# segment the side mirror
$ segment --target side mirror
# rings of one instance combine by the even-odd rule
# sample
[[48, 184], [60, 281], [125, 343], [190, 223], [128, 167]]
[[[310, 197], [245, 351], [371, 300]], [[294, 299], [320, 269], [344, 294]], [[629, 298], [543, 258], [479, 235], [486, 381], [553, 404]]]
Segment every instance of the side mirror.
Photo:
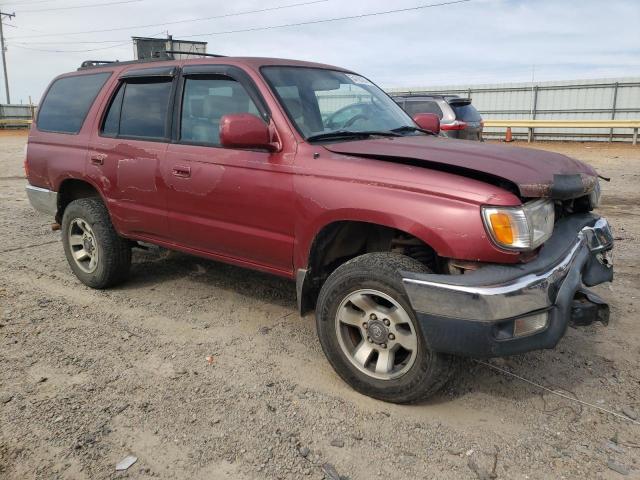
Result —
[[271, 152], [279, 150], [280, 146], [279, 142], [273, 140], [275, 134], [263, 120], [252, 114], [246, 113], [233, 114], [225, 115], [221, 118], [219, 130], [220, 136], [220, 142], [223, 147], [245, 149], [263, 149]]
[[440, 121], [438, 115], [431, 113], [417, 113], [413, 118], [414, 122], [422, 129], [430, 131], [436, 134], [440, 133]]

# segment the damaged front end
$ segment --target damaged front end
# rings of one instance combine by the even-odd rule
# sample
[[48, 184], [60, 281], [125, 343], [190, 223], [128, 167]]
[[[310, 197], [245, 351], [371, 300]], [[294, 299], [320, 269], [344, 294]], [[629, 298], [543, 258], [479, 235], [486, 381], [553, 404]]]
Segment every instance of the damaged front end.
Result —
[[532, 198], [548, 198], [556, 200], [565, 200], [579, 198], [590, 194], [597, 189], [599, 194], [598, 176], [582, 173], [574, 174], [554, 174], [552, 183], [526, 183], [518, 185], [519, 191], [522, 196]]
[[552, 236], [544, 245], [535, 259], [528, 263], [509, 265], [488, 264], [463, 275], [446, 275], [403, 272], [403, 282], [424, 334], [433, 350], [445, 353], [482, 357], [501, 356], [554, 347], [564, 334], [568, 325], [588, 325], [595, 321], [608, 322], [608, 307], [604, 301], [585, 288], [613, 280], [613, 272], [610, 253], [613, 246], [613, 237], [607, 220], [589, 213], [568, 216], [557, 222]]

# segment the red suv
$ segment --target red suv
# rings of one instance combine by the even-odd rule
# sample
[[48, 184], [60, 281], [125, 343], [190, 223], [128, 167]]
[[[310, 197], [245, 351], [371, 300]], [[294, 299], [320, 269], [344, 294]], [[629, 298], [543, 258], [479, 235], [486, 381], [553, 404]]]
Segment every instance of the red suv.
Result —
[[25, 164], [29, 197], [34, 207], [53, 216], [61, 226], [64, 250], [74, 275], [91, 288], [107, 288], [125, 280], [131, 261], [131, 249], [141, 241], [285, 277], [295, 281], [301, 315], [315, 308], [318, 337], [328, 359], [338, 374], [358, 391], [383, 400], [402, 403], [417, 401], [437, 391], [452, 374], [455, 356], [500, 356], [556, 346], [568, 325], [608, 319], [608, 305], [585, 288], [613, 279], [609, 254], [613, 241], [607, 221], [591, 213], [599, 201], [598, 173], [581, 162], [554, 153], [438, 138], [439, 122], [434, 114], [417, 114], [413, 119], [368, 79], [342, 68], [297, 61], [255, 58], [220, 58], [177, 61], [86, 63], [78, 71], [55, 78], [45, 94], [29, 138]]

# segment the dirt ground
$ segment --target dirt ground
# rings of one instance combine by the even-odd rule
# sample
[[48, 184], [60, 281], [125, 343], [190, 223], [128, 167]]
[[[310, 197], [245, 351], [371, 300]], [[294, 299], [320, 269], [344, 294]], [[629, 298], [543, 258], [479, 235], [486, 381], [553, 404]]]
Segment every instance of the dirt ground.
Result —
[[[539, 479], [543, 478], [598, 479], [640, 478], [640, 425], [576, 403], [472, 361], [463, 362], [458, 374], [442, 393], [422, 405], [392, 406], [357, 394], [338, 378], [323, 356], [315, 334], [313, 314], [301, 320], [295, 312], [295, 285], [277, 278], [173, 252], [135, 250], [131, 279], [123, 287], [96, 292], [79, 283], [68, 268], [58, 234], [50, 229], [51, 219], [31, 209], [24, 192], [23, 153], [25, 135], [0, 133], [0, 478], [19, 479], [33, 478], [98, 479], [106, 478], [271, 479], [373, 479]], [[612, 303], [611, 325], [571, 329], [555, 350], [530, 353], [490, 363], [565, 394], [640, 420], [640, 340], [638, 287], [640, 283], [640, 148], [629, 145], [537, 143], [532, 147], [562, 152], [590, 163], [612, 182], [603, 184], [604, 196], [600, 211], [616, 227], [616, 281], [595, 290]], [[125, 472], [115, 472], [115, 464], [130, 454], [139, 460]]]

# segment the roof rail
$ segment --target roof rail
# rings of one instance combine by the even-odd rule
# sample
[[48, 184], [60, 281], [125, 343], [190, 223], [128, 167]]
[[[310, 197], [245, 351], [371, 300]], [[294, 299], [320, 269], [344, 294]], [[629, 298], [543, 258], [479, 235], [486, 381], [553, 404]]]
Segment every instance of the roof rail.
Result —
[[165, 51], [155, 52], [155, 54], [167, 53], [168, 54], [173, 54], [190, 55], [206, 57], [225, 57], [225, 55], [215, 54], [206, 53], [194, 52], [187, 52], [175, 50], [163, 50]]
[[111, 65], [119, 66], [124, 65], [158, 62], [159, 61], [166, 61], [170, 59], [164, 58], [148, 58], [144, 59], [125, 61], [121, 61], [117, 60], [113, 61], [88, 60], [83, 62], [82, 63], [78, 70], [83, 70], [88, 69], [105, 67]]
[[191, 55], [205, 57], [225, 57], [224, 55], [192, 52], [186, 52], [174, 50], [163, 51], [153, 52], [154, 57], [128, 61], [110, 60], [84, 60], [78, 70], [80, 70], [103, 67], [114, 64], [121, 65], [133, 64], [171, 60], [171, 58], [167, 56], [163, 56], [163, 54], [176, 54]]
[[115, 63], [119, 62], [116, 60], [87, 60], [83, 61], [80, 68], [94, 67], [98, 66], [102, 66], [108, 64]]

